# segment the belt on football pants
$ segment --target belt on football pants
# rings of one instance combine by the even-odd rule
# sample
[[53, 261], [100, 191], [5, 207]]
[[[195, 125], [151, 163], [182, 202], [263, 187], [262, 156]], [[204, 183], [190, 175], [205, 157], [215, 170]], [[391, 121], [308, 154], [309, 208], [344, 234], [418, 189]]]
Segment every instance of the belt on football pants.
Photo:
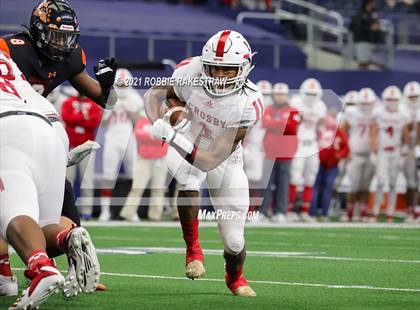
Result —
[[51, 122], [45, 117], [37, 113], [28, 111], [17, 111], [19, 110], [13, 111], [14, 110], [0, 113], [0, 118], [4, 117], [20, 115], [25, 115], [34, 116], [40, 118], [46, 122], [51, 126], [52, 126]]

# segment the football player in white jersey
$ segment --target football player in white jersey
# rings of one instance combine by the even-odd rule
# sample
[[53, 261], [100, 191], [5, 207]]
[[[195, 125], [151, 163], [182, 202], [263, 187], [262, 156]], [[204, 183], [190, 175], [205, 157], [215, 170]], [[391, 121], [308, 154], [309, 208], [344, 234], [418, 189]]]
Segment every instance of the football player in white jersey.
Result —
[[82, 228], [67, 228], [59, 224], [64, 194], [64, 185], [66, 166], [67, 146], [63, 140], [63, 128], [54, 130], [52, 123], [47, 116], [36, 108], [43, 104], [52, 107], [51, 103], [37, 93], [23, 77], [22, 73], [7, 54], [0, 52], [0, 159], [0, 230], [1, 236], [11, 244], [27, 267], [24, 274], [31, 282], [28, 288], [10, 309], [24, 309], [36, 307], [43, 302], [54, 292], [64, 284], [64, 279], [46, 252], [46, 247], [52, 256], [66, 251], [75, 262], [78, 280], [88, 282], [83, 288], [90, 291], [95, 289], [97, 283], [90, 283], [92, 276], [83, 261], [87, 259], [97, 274], [93, 276], [96, 282], [99, 278], [99, 264], [94, 253], [86, 254], [86, 250], [82, 250], [82, 244], [94, 251], [87, 231]]
[[294, 211], [298, 186], [303, 186], [302, 199], [302, 203], [300, 211], [301, 218], [305, 221], [313, 221], [314, 219], [308, 214], [311, 203], [313, 186], [319, 169], [319, 149], [317, 140], [318, 136], [318, 129], [327, 112], [326, 104], [321, 100], [323, 91], [319, 82], [313, 78], [309, 78], [302, 83], [299, 90], [299, 95], [292, 98], [291, 105], [301, 113], [302, 119], [298, 129], [298, 147], [295, 156], [292, 161], [291, 168], [291, 181], [289, 189], [289, 220], [294, 221], [298, 219], [297, 215]]
[[[243, 143], [244, 168], [250, 182], [250, 196], [254, 197], [259, 195], [256, 189], [263, 176], [264, 151], [263, 142], [265, 131], [262, 127], [259, 121], [248, 133]], [[272, 98], [273, 86], [268, 80], [261, 80], [256, 83], [256, 85], [263, 96], [264, 107], [266, 107], [272, 103]]]
[[403, 163], [408, 151], [409, 133], [408, 127], [409, 119], [402, 111], [401, 106], [402, 95], [400, 89], [395, 86], [389, 86], [382, 93], [383, 105], [374, 111], [374, 123], [371, 128], [371, 136], [370, 140], [371, 152], [371, 162], [377, 162], [376, 171], [377, 187], [375, 195], [374, 207], [371, 221], [376, 222], [379, 214], [383, 196], [383, 189], [387, 183], [389, 189], [388, 193], [387, 220], [388, 224], [392, 222], [396, 204], [397, 193], [396, 192], [396, 184], [398, 173], [403, 167]]
[[[186, 243], [186, 276], [192, 279], [202, 277], [205, 271], [203, 254], [198, 238], [198, 226], [199, 192], [202, 182], [206, 180], [213, 206], [218, 214], [217, 219], [219, 229], [224, 245], [226, 284], [233, 294], [241, 296], [256, 296], [255, 292], [250, 287], [243, 274], [243, 267], [246, 256], [244, 234], [244, 228], [249, 204], [248, 181], [243, 168], [242, 148], [241, 144], [247, 132], [261, 117], [264, 109], [262, 95], [254, 84], [248, 80], [248, 75], [253, 67], [252, 62], [253, 53], [247, 41], [240, 33], [229, 30], [223, 30], [211, 37], [203, 47], [202, 56], [188, 59], [179, 64], [173, 75], [175, 79], [185, 80], [201, 78], [205, 85], [198, 87], [184, 86], [177, 84], [161, 89], [153, 88], [145, 95], [146, 111], [152, 123], [152, 134], [170, 145], [168, 152], [168, 168], [179, 184], [178, 208], [184, 239]], [[173, 128], [158, 115], [162, 101], [171, 98], [182, 100], [189, 112], [189, 127], [178, 130], [178, 125]]]
[[348, 165], [348, 169], [350, 181], [350, 191], [347, 202], [347, 216], [346, 221], [351, 221], [355, 217], [357, 221], [364, 220], [367, 214], [367, 207], [370, 193], [369, 189], [371, 181], [375, 172], [375, 163], [371, 163], [370, 152], [370, 129], [374, 121], [374, 116], [373, 112], [377, 103], [377, 97], [373, 90], [369, 88], [362, 88], [359, 92], [356, 101], [357, 103], [356, 108], [345, 112], [342, 128], [349, 136], [350, 154], [350, 160]]
[[420, 84], [414, 80], [405, 85], [403, 92], [403, 103], [402, 108], [409, 118], [409, 129], [410, 135], [408, 147], [409, 147], [408, 152], [404, 166], [404, 172], [407, 184], [407, 191], [406, 195], [407, 207], [407, 216], [406, 221], [412, 223], [418, 215], [416, 209], [416, 205], [418, 205], [419, 194], [418, 191], [419, 182], [416, 169], [415, 145], [418, 139], [417, 134], [417, 119], [420, 108]]
[[108, 221], [111, 217], [110, 207], [112, 194], [112, 188], [115, 184], [121, 164], [123, 161], [125, 170], [130, 179], [132, 176], [132, 172], [134, 157], [136, 153], [136, 141], [133, 132], [133, 127], [139, 116], [140, 111], [143, 109], [143, 100], [139, 93], [131, 87], [130, 83], [133, 79], [131, 72], [124, 68], [119, 68], [117, 72], [114, 86], [118, 99], [112, 110], [104, 110], [103, 122], [105, 122], [106, 130], [104, 138], [103, 172], [104, 186], [102, 192], [100, 221]]

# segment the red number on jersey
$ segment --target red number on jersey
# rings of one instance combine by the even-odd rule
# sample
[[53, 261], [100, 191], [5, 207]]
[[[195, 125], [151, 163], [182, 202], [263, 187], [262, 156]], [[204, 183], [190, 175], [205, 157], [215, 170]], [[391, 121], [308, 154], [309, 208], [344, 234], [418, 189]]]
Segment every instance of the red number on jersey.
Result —
[[390, 127], [387, 127], [386, 132], [390, 135], [388, 136], [393, 137], [394, 132], [394, 128], [392, 126], [388, 126]]
[[364, 136], [364, 135], [366, 132], [368, 126], [365, 124], [360, 123], [358, 124], [360, 136]]
[[13, 84], [10, 81], [16, 80], [15, 79], [11, 65], [7, 62], [3, 60], [0, 59], [0, 90], [4, 91], [4, 92], [12, 94], [18, 97], [19, 98], [21, 98]]

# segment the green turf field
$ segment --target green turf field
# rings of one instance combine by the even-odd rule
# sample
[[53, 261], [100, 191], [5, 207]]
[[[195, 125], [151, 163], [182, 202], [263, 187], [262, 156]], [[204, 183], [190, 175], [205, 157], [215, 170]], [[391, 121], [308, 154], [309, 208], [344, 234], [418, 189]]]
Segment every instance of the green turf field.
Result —
[[[79, 296], [65, 301], [60, 293], [52, 297], [40, 308], [45, 309], [220, 309], [240, 308], [257, 309], [420, 309], [420, 229], [390, 228], [304, 228], [271, 228], [249, 227], [246, 232], [248, 256], [245, 272], [257, 294], [257, 298], [238, 298], [230, 294], [223, 281], [224, 273], [221, 252], [221, 244], [216, 227], [200, 227], [200, 237], [203, 248], [208, 250], [206, 257], [206, 277], [192, 282], [184, 277], [183, 241], [179, 227], [142, 227], [88, 227], [98, 250], [102, 273], [101, 281], [108, 287], [108, 291]], [[17, 272], [22, 288], [25, 284], [22, 273], [22, 265], [14, 254], [12, 261], [12, 266], [18, 268]], [[1, 297], [0, 308], [4, 309], [13, 302], [15, 298]], [[63, 259], [58, 259], [60, 270], [67, 269]]]

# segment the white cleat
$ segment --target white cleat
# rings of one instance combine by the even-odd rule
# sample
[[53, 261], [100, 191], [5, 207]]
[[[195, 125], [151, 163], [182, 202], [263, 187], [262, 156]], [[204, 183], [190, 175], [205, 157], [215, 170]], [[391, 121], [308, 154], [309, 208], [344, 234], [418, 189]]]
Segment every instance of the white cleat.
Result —
[[65, 282], [63, 288], [63, 293], [66, 298], [70, 298], [78, 295], [81, 291], [80, 285], [79, 284], [77, 280], [75, 268], [74, 264], [70, 261], [67, 277], [66, 275]]
[[24, 290], [21, 296], [8, 310], [20, 310], [37, 309], [39, 305], [46, 301], [48, 297], [54, 293], [57, 293], [64, 283], [64, 278], [61, 274], [55, 267], [47, 266], [43, 266], [39, 269], [40, 273], [31, 281], [31, 283], [28, 288]]
[[287, 220], [286, 222], [286, 217], [285, 215], [281, 213], [276, 213], [278, 214], [275, 214], [272, 218], [273, 223], [274, 223], [282, 225], [280, 224], [286, 224]]
[[303, 222], [308, 223], [313, 223], [317, 222], [316, 217], [311, 216], [307, 213], [301, 213], [300, 216]]
[[78, 227], [71, 230], [68, 242], [68, 254], [74, 265], [77, 281], [82, 291], [88, 293], [95, 291], [98, 284], [99, 284], [100, 268], [99, 262], [92, 242], [89, 233], [82, 227]]
[[292, 223], [294, 223], [299, 222], [300, 218], [298, 214], [295, 212], [288, 212], [287, 215], [287, 222]]
[[237, 296], [248, 297], [256, 297], [257, 294], [256, 293], [250, 286], [241, 286], [239, 287], [238, 287], [234, 294]]
[[0, 275], [0, 296], [17, 296], [18, 292], [18, 284], [17, 277], [15, 276], [11, 276], [11, 277]]
[[103, 222], [107, 222], [111, 220], [111, 213], [106, 211], [102, 210], [98, 219], [98, 221]]
[[141, 222], [141, 221], [140, 217], [136, 214], [134, 214], [130, 216], [125, 216], [119, 215], [122, 217], [127, 221], [131, 223], [137, 223]]
[[196, 279], [203, 277], [205, 273], [205, 270], [203, 262], [199, 260], [193, 260], [186, 265], [186, 276], [191, 279], [193, 280]]

